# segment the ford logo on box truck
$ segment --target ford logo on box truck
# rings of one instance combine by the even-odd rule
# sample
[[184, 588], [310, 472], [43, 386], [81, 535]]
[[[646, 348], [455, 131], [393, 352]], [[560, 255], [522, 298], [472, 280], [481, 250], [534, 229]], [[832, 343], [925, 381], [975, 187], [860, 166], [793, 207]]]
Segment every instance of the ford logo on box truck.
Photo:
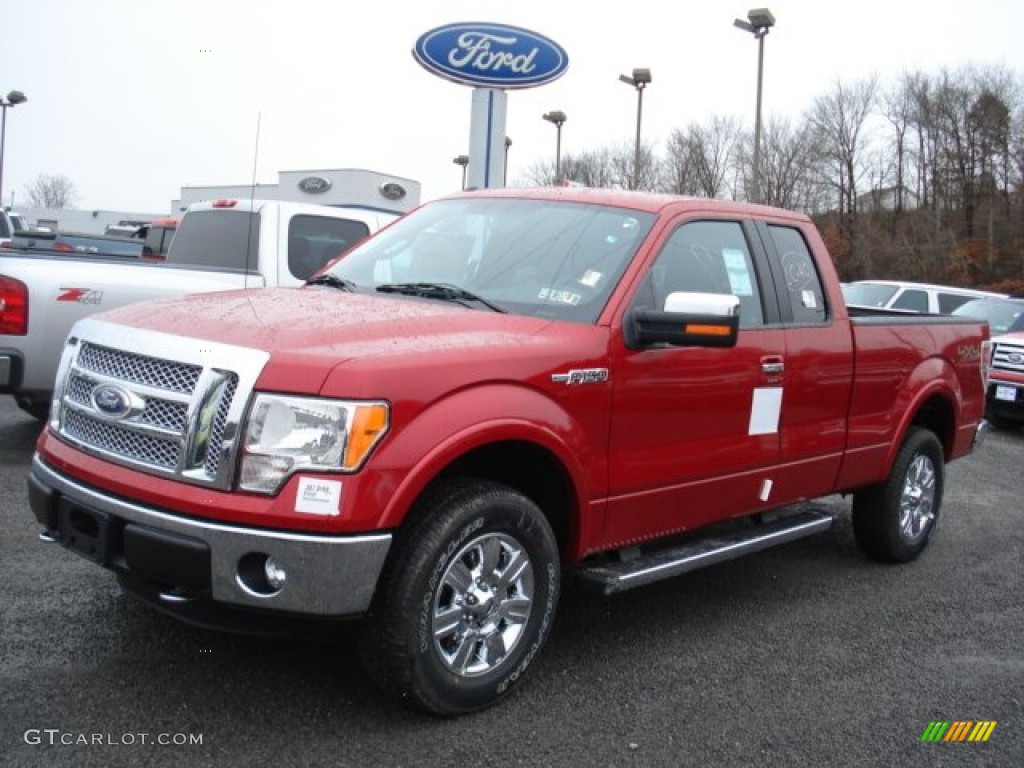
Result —
[[415, 43], [413, 55], [423, 67], [435, 74], [461, 84], [506, 89], [533, 87], [555, 80], [564, 73], [568, 65], [568, 56], [563, 48], [546, 37], [522, 28], [490, 23], [454, 23], [430, 30], [422, 35]]

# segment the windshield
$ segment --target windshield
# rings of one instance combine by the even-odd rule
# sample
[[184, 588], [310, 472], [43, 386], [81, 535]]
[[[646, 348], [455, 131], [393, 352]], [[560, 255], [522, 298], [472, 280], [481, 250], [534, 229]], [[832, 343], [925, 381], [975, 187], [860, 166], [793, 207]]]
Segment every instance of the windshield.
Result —
[[1019, 330], [1024, 330], [1024, 301], [974, 300], [966, 303], [957, 308], [952, 314], [980, 319], [987, 322], [993, 335]]
[[846, 304], [869, 307], [885, 307], [898, 290], [898, 286], [862, 283], [854, 283], [843, 285], [842, 290]]
[[[653, 224], [654, 215], [625, 209], [578, 203], [484, 198], [462, 199], [431, 202], [352, 251], [328, 271], [332, 276], [349, 281], [359, 291], [375, 291], [381, 288], [395, 296], [394, 287], [412, 284], [448, 285], [466, 291], [504, 310], [520, 314], [590, 323], [595, 321], [618, 280]], [[432, 299], [441, 298], [441, 293], [431, 291], [422, 293]]]

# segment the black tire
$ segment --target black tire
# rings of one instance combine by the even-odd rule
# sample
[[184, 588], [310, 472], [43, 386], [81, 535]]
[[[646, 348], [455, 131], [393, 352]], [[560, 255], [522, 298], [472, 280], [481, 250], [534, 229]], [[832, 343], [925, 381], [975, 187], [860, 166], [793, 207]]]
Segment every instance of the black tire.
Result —
[[925, 548], [940, 515], [944, 486], [944, 453], [938, 438], [929, 430], [913, 427], [908, 432], [886, 480], [857, 492], [853, 498], [852, 521], [855, 537], [861, 549], [872, 558], [885, 562], [902, 563], [915, 559]]
[[20, 401], [19, 399], [18, 404], [19, 408], [30, 415], [35, 419], [41, 422], [47, 421], [49, 417], [51, 402], [48, 400], [44, 402], [30, 401]]
[[366, 671], [382, 689], [413, 706], [441, 716], [453, 716], [479, 710], [495, 704], [515, 687], [549, 635], [556, 611], [560, 581], [558, 546], [548, 520], [531, 500], [504, 485], [476, 480], [446, 480], [427, 493], [411, 513], [410, 523], [398, 532], [378, 587], [360, 647]]

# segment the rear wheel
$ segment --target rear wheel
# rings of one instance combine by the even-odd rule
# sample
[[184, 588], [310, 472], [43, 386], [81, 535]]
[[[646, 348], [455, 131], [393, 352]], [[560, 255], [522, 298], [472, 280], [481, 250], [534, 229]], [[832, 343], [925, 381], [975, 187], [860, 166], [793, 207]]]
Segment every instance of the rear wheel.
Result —
[[863, 551], [875, 559], [887, 562], [907, 562], [917, 557], [924, 549], [935, 526], [941, 507], [944, 485], [944, 456], [941, 444], [930, 430], [911, 427], [896, 458], [889, 477], [881, 483], [859, 491], [855, 494], [852, 511], [852, 521], [856, 540]]
[[414, 524], [398, 534], [375, 598], [362, 646], [362, 657], [368, 673], [388, 692], [421, 709], [446, 717], [492, 706], [516, 685], [548, 636], [554, 618], [560, 582], [557, 543], [548, 521], [532, 501], [510, 488], [490, 482], [461, 480], [445, 482], [427, 495], [414, 512]]

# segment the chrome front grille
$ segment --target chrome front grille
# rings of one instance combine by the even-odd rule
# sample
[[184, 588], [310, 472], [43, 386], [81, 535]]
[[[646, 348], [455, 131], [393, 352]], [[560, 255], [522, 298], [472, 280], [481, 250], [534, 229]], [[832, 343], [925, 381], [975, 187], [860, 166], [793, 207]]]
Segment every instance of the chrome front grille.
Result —
[[78, 364], [80, 368], [99, 374], [124, 381], [128, 381], [180, 393], [192, 393], [203, 370], [201, 366], [184, 364], [116, 350], [84, 342], [78, 356]]
[[84, 451], [132, 468], [197, 484], [225, 488], [231, 487], [239, 428], [248, 394], [268, 356], [258, 351], [179, 338], [146, 331], [130, 332], [89, 318], [73, 330], [58, 378], [62, 404], [52, 426], [64, 439]]
[[997, 342], [992, 359], [992, 368], [994, 369], [1024, 373], [1024, 343]]
[[71, 410], [66, 413], [63, 426], [64, 434], [83, 444], [107, 453], [122, 457], [149, 466], [165, 470], [174, 470], [179, 462], [180, 447], [176, 439], [164, 439], [133, 431], [107, 423], [81, 412]]
[[203, 468], [209, 477], [216, 477], [219, 460], [219, 449], [222, 444], [229, 408], [237, 388], [237, 377], [234, 377], [228, 384], [219, 404], [213, 423], [209, 440], [210, 447], [207, 452]]

